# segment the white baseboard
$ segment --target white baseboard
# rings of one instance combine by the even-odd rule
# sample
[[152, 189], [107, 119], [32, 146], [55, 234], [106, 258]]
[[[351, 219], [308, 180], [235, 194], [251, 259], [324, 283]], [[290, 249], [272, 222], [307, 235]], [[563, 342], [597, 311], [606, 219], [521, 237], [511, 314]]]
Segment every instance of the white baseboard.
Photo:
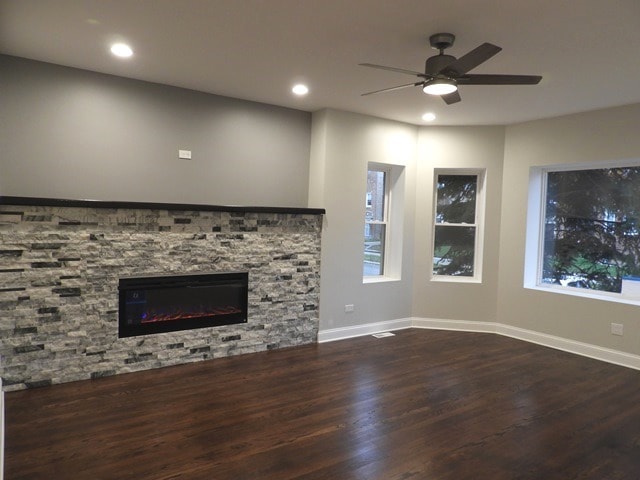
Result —
[[328, 342], [362, 336], [380, 332], [404, 329], [412, 327], [412, 318], [406, 318], [404, 319], [399, 319], [354, 326], [343, 327], [339, 328], [323, 330], [319, 331], [318, 336], [318, 343]]
[[319, 331], [318, 342], [324, 342], [333, 341], [361, 336], [386, 331], [413, 328], [436, 329], [458, 331], [493, 333], [529, 342], [610, 363], [634, 369], [640, 370], [640, 356], [624, 352], [538, 332], [498, 323], [424, 318], [413, 317], [382, 322]]
[[511, 326], [501, 324], [497, 324], [497, 329], [496, 333], [518, 339], [564, 351], [622, 366], [635, 369], [640, 371], [640, 356], [620, 351], [555, 336]]
[[465, 321], [440, 319], [420, 318], [414, 317], [412, 320], [412, 327], [417, 328], [436, 329], [475, 332], [492, 333], [496, 333], [498, 324], [493, 322]]

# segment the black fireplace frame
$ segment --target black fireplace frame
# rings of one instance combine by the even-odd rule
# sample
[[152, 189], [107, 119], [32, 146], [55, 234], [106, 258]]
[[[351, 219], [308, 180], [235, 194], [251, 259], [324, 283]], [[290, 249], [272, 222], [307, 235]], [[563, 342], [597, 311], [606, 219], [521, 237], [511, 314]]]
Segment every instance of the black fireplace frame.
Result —
[[[213, 272], [181, 275], [162, 275], [142, 277], [128, 277], [119, 279], [119, 304], [118, 337], [123, 338], [150, 334], [172, 332], [194, 329], [245, 323], [248, 321], [248, 272]], [[221, 315], [205, 316], [197, 318], [183, 319], [175, 321], [163, 321], [138, 324], [132, 324], [127, 322], [125, 314], [126, 308], [126, 292], [138, 289], [157, 289], [181, 287], [187, 287], [194, 288], [217, 285], [222, 285], [231, 281], [242, 281], [240, 296], [240, 312]]]

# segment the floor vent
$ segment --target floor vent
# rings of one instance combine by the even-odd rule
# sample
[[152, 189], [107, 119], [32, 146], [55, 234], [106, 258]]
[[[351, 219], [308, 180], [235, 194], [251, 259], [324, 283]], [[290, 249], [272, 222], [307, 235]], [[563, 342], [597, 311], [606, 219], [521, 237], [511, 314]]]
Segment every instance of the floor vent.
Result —
[[395, 334], [390, 332], [380, 332], [382, 333], [378, 333], [371, 335], [376, 338], [381, 338], [395, 336]]

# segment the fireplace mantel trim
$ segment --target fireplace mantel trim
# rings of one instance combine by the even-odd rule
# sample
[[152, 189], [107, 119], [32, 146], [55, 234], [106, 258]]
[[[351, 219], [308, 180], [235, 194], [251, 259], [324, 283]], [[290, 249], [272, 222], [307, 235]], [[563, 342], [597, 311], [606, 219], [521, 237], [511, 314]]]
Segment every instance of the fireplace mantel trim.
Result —
[[121, 209], [161, 210], [180, 211], [203, 211], [257, 213], [297, 214], [308, 215], [324, 215], [327, 210], [320, 208], [284, 207], [221, 205], [189, 204], [121, 201], [110, 201], [79, 199], [67, 199], [13, 196], [0, 196], [0, 205], [48, 206], [57, 207], [96, 208]]

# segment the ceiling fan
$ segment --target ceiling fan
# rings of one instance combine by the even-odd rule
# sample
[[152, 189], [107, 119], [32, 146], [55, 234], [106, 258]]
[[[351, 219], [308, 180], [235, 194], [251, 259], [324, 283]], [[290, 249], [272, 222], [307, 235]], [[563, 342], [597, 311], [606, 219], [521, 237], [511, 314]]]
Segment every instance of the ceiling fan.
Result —
[[432, 48], [439, 50], [439, 54], [426, 59], [424, 73], [391, 67], [367, 63], [360, 64], [361, 66], [392, 71], [416, 76], [420, 79], [415, 82], [365, 93], [361, 95], [371, 95], [400, 89], [413, 86], [422, 86], [424, 93], [441, 96], [448, 105], [461, 101], [458, 85], [535, 85], [541, 81], [542, 76], [528, 75], [478, 74], [467, 73], [502, 50], [502, 48], [490, 43], [484, 43], [458, 59], [450, 55], [444, 53], [444, 50], [452, 46], [456, 37], [450, 33], [438, 33], [430, 36], [429, 40]]

